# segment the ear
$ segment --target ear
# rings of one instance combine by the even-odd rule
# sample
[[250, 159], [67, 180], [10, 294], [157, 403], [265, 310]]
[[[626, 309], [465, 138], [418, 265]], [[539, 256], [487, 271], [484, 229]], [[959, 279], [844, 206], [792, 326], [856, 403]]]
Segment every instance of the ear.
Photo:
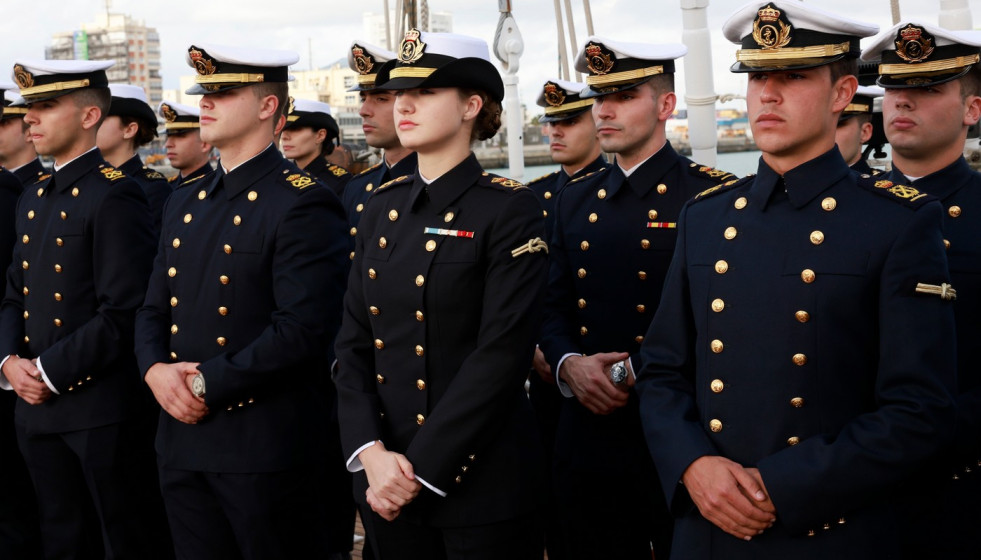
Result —
[[676, 107], [677, 97], [674, 92], [666, 92], [657, 97], [657, 112], [658, 120], [664, 122], [671, 118]]
[[132, 122], [126, 126], [123, 130], [123, 138], [128, 140], [134, 138], [139, 130], [139, 126], [136, 122]]
[[325, 142], [327, 135], [326, 129], [320, 129], [316, 131], [315, 139], [317, 143], [322, 144]]
[[861, 125], [860, 134], [861, 140], [863, 144], [867, 142], [871, 139], [873, 132], [873, 127], [872, 123], [866, 122]]
[[849, 104], [857, 91], [858, 83], [857, 78], [853, 75], [841, 76], [833, 85], [832, 92], [832, 113], [840, 114]]
[[981, 97], [974, 95], [972, 95], [967, 97], [965, 101], [966, 107], [964, 119], [964, 126], [971, 126], [977, 123], [981, 117]]
[[87, 130], [95, 128], [100, 124], [102, 117], [102, 113], [101, 109], [95, 106], [87, 106], [80, 109], [81, 117], [81, 125], [84, 130]]
[[[274, 95], [266, 95], [260, 100], [259, 107], [259, 119], [264, 121], [273, 117], [276, 113], [279, 106], [278, 98]], [[284, 125], [285, 123], [285, 117], [283, 117]]]
[[463, 115], [463, 120], [465, 121], [475, 119], [482, 109], [483, 101], [479, 95], [470, 95], [465, 102], [465, 107]]

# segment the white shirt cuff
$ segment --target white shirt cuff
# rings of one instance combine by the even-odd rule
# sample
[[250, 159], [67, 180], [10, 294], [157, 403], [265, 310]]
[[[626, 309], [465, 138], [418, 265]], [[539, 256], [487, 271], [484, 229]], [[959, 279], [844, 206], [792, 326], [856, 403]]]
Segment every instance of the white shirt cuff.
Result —
[[[36, 366], [38, 369], [44, 382], [54, 395], [61, 395], [49, 379], [45, 372], [41, 362], [41, 358], [39, 356], [37, 359]], [[0, 368], [2, 368], [1, 364]]]
[[581, 354], [573, 353], [567, 353], [561, 357], [556, 368], [555, 373], [556, 384], [563, 397], [570, 398], [574, 397], [574, 394], [566, 383], [560, 379], [559, 373], [562, 365], [567, 358], [571, 356], [581, 356]]
[[0, 360], [0, 389], [9, 391], [13, 390], [12, 386], [3, 373], [2, 368], [10, 356], [9, 355]]
[[376, 441], [370, 441], [357, 449], [347, 461], [346, 466], [347, 470], [352, 473], [364, 470], [364, 468], [358, 456], [364, 450], [374, 445]]
[[417, 475], [414, 477], [424, 486], [440, 496], [445, 498], [447, 495], [447, 493], [441, 490], [430, 484], [425, 480]]

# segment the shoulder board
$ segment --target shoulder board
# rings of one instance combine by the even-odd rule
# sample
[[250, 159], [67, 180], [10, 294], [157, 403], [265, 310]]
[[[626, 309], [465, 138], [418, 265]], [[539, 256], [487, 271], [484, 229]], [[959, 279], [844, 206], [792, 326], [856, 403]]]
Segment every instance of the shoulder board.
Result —
[[168, 183], [172, 183], [177, 181], [180, 176], [179, 172], [178, 174], [175, 175], [168, 178], [167, 179]]
[[99, 169], [99, 171], [107, 180], [114, 181], [125, 177], [125, 174], [121, 171], [110, 166], [104, 166]]
[[525, 189], [527, 188], [522, 182], [504, 177], [486, 175], [485, 177], [490, 177], [490, 184], [507, 189], [514, 190]]
[[725, 192], [746, 183], [756, 175], [754, 174], [738, 179], [733, 179], [709, 188], [699, 193], [693, 197], [692, 201], [705, 199], [720, 193]]
[[383, 190], [391, 186], [400, 184], [404, 184], [408, 182], [407, 180], [412, 176], [409, 175], [404, 175], [389, 181], [381, 185], [375, 189], [375, 193]]
[[149, 180], [165, 180], [166, 178], [164, 175], [157, 171], [149, 168], [144, 167], [143, 169], [144, 173], [144, 177]]
[[594, 171], [573, 179], [568, 182], [567, 185], [579, 182], [610, 168], [605, 168], [598, 170]]
[[380, 162], [376, 164], [365, 169], [355, 176], [359, 176], [367, 174], [375, 170], [381, 166], [383, 164]]
[[936, 199], [935, 197], [919, 190], [912, 186], [907, 185], [897, 184], [885, 179], [878, 179], [871, 175], [865, 174], [858, 177], [858, 185], [868, 190], [873, 192], [909, 207], [917, 208], [928, 202]]
[[689, 167], [689, 171], [692, 175], [710, 179], [720, 183], [739, 178], [735, 175], [725, 171], [702, 165], [692, 162]]
[[301, 190], [317, 183], [309, 174], [303, 173], [293, 173], [291, 174], [287, 174], [284, 179], [286, 183], [296, 188]]
[[44, 173], [39, 175], [35, 182], [35, 184], [39, 183], [48, 179], [52, 176], [48, 173]]
[[348, 170], [333, 164], [328, 165], [328, 170], [336, 176], [340, 177], [348, 174]]
[[553, 171], [553, 172], [543, 175], [532, 180], [527, 183], [529, 185], [555, 175], [559, 172], [557, 171]]

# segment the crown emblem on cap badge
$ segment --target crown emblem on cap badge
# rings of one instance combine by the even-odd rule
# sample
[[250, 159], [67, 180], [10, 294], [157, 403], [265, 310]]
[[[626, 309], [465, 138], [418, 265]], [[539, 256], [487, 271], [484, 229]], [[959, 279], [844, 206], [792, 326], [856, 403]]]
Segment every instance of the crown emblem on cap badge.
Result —
[[209, 75], [214, 74], [217, 70], [213, 60], [204, 52], [192, 46], [189, 50], [189, 55], [195, 69], [199, 75]]
[[32, 87], [34, 84], [34, 80], [33, 75], [20, 64], [16, 64], [14, 67], [14, 74], [15, 80], [20, 88], [24, 89]]
[[294, 113], [295, 109], [294, 97], [292, 96], [288, 96], [288, 102], [287, 113], [288, 115], [292, 115]]
[[909, 63], [917, 63], [926, 60], [934, 51], [934, 37], [921, 27], [910, 24], [899, 31], [897, 38], [895, 42], [897, 56]]
[[408, 64], [414, 63], [422, 57], [425, 51], [426, 44], [420, 40], [421, 32], [417, 29], [409, 29], [406, 33], [401, 43], [398, 57], [399, 61]]
[[599, 75], [605, 75], [613, 68], [616, 58], [612, 51], [605, 49], [601, 44], [589, 43], [585, 48], [586, 60], [588, 69], [594, 74]]
[[176, 121], [178, 114], [168, 105], [165, 104], [161, 106], [161, 111], [165, 119], [168, 123], [172, 123]]
[[355, 44], [352, 48], [352, 53], [355, 63], [356, 69], [360, 75], [368, 75], [374, 66], [374, 59], [370, 54], [366, 54], [363, 48]]
[[777, 49], [787, 46], [791, 40], [792, 25], [781, 19], [782, 12], [775, 8], [771, 2], [758, 11], [757, 17], [754, 21], [752, 37], [763, 50]]
[[553, 107], [558, 107], [562, 105], [566, 98], [565, 92], [558, 87], [558, 85], [552, 82], [547, 82], [544, 87], [544, 98], [547, 104]]

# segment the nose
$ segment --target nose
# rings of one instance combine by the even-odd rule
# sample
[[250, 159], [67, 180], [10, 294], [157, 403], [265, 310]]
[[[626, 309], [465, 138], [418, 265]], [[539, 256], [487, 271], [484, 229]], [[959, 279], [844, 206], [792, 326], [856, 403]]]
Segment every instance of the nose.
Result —
[[599, 96], [594, 102], [592, 111], [595, 121], [609, 120], [615, 117], [614, 104], [609, 101], [604, 99], [604, 96]]
[[913, 106], [913, 102], [912, 98], [909, 94], [909, 90], [905, 88], [890, 88], [885, 90], [884, 99], [884, 104], [904, 109], [911, 109]]
[[762, 88], [760, 90], [760, 100], [764, 103], [774, 103], [780, 101], [779, 89], [777, 86], [777, 80], [771, 79], [766, 79], [763, 84]]
[[38, 123], [37, 114], [33, 107], [28, 107], [27, 112], [24, 117], [24, 122], [29, 125], [33, 125]]
[[203, 95], [199, 101], [199, 108], [212, 108], [213, 104], [210, 95]]

